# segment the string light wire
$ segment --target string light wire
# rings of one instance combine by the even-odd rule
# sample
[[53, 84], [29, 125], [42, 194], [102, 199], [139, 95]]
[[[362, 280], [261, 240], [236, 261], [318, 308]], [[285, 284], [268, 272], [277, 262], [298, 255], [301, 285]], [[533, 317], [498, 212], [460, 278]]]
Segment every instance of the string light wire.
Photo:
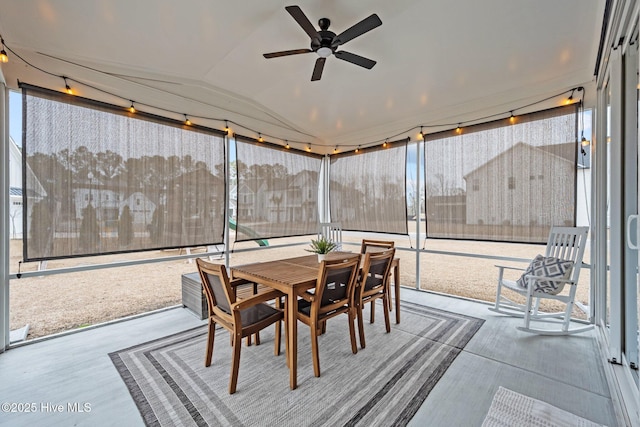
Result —
[[[421, 124], [381, 139], [372, 141], [364, 146], [360, 144], [340, 144], [345, 147], [355, 147], [357, 151], [363, 148], [376, 146], [382, 144], [385, 148], [389, 141], [401, 136], [406, 135], [420, 128], [420, 133], [424, 136], [423, 128], [451, 128], [459, 129], [464, 125], [469, 125], [483, 122], [487, 120], [502, 117], [508, 114], [512, 117], [515, 110], [522, 110], [540, 104], [569, 93], [568, 101], [572, 101], [574, 93], [578, 91], [584, 93], [584, 88], [580, 86], [569, 89], [505, 112], [496, 113], [457, 123], [443, 123]], [[105, 90], [80, 80], [71, 77], [56, 74], [30, 63], [8, 46], [0, 36], [0, 41], [3, 47], [10, 52], [17, 58], [29, 66], [45, 74], [55, 77], [62, 78], [65, 82], [65, 90], [68, 85], [67, 81], [90, 88], [94, 90], [126, 101], [128, 98]], [[229, 129], [229, 123], [258, 135], [258, 141], [263, 142], [265, 136], [270, 138], [283, 140], [279, 137], [261, 132], [233, 120], [189, 114], [189, 117], [225, 123], [225, 129]], [[308, 141], [294, 140], [287, 139], [285, 148], [290, 148], [289, 143], [299, 144], [309, 147], [315, 146], [326, 147], [326, 144], [313, 143]], [[136, 101], [138, 107], [143, 106], [162, 111], [166, 113], [177, 115], [187, 115], [172, 110]], [[112, 74], [79, 64], [75, 64], [80, 66], [105, 75], [116, 76]], [[135, 112], [132, 100], [129, 109]], [[188, 99], [181, 95], [165, 92], [170, 94]], [[48, 55], [44, 55], [59, 60], [65, 60]], [[311, 135], [295, 130], [296, 132], [309, 136]]]

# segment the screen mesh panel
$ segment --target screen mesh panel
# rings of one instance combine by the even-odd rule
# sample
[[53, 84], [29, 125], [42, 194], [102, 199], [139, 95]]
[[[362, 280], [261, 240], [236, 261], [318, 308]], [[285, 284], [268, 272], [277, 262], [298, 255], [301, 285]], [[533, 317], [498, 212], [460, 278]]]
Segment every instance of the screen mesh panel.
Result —
[[166, 248], [190, 247], [223, 242], [225, 203], [224, 154], [224, 138], [221, 132], [194, 127], [140, 113], [131, 114], [120, 108], [23, 84], [23, 166], [25, 214], [24, 260], [36, 260]]
[[577, 106], [572, 105], [516, 117], [513, 122], [508, 119], [463, 128], [460, 133], [453, 131], [427, 135], [425, 145], [426, 207], [427, 237], [545, 243], [552, 225], [575, 225], [575, 191], [577, 149]]
[[316, 234], [318, 227], [318, 183], [321, 164], [321, 156], [277, 147], [264, 143], [256, 143], [248, 138], [236, 136], [237, 173], [237, 218], [236, 241], [242, 241], [312, 234]]
[[343, 230], [389, 233], [396, 234], [407, 234], [406, 173], [406, 157], [407, 145], [404, 141], [389, 144], [388, 148], [372, 149], [342, 154], [332, 155], [330, 166], [330, 187], [329, 191], [331, 222], [341, 222]]

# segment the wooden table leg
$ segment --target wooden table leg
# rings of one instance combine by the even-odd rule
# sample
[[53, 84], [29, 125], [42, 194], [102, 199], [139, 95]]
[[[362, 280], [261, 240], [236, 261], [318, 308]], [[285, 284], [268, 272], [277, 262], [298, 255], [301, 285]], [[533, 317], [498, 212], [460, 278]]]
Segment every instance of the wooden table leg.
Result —
[[400, 278], [399, 261], [396, 261], [394, 268], [394, 282], [395, 294], [396, 324], [400, 324]]
[[290, 381], [290, 387], [292, 390], [297, 388], [297, 317], [298, 305], [296, 293], [292, 292], [288, 297], [287, 302], [287, 326], [288, 332], [287, 339], [288, 343], [289, 359]]

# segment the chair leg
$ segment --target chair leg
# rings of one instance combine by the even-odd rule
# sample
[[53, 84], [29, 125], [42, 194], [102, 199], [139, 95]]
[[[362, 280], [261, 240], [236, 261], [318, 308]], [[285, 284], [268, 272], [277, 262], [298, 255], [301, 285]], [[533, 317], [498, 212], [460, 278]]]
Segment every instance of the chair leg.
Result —
[[[276, 356], [280, 355], [280, 350], [281, 328], [281, 321], [277, 321], [275, 325], [275, 342], [276, 349], [275, 347], [274, 353]], [[276, 298], [275, 303], [275, 307], [279, 309], [280, 309], [282, 305], [281, 298]]]
[[370, 311], [370, 323], [374, 323], [375, 319], [375, 300], [372, 300], [370, 306], [371, 310]]
[[246, 344], [247, 346], [251, 346], [252, 344], [252, 340], [251, 335], [250, 335], [246, 337]]
[[524, 316], [524, 327], [525, 329], [529, 329], [530, 325], [530, 321], [532, 308], [532, 300], [533, 296], [531, 294], [531, 290], [532, 284], [528, 283], [526, 302], [526, 304]]
[[274, 353], [275, 357], [280, 355], [280, 351], [281, 331], [281, 323], [280, 319], [277, 323], [276, 321], [275, 330], [275, 344]]
[[357, 345], [355, 331], [355, 325], [354, 321], [355, 313], [355, 309], [351, 308], [348, 312], [349, 327], [351, 344], [352, 352], [353, 354], [357, 354]]
[[[387, 288], [387, 292], [388, 306], [390, 313], [393, 309], [393, 303], [392, 299], [391, 286], [388, 286]], [[390, 273], [388, 280], [389, 283], [391, 283], [390, 279], [391, 275]]]
[[574, 303], [574, 299], [572, 297], [571, 300], [567, 302], [567, 304], [564, 317], [562, 326], [562, 330], [563, 332], [567, 332], [569, 330], [571, 315]]
[[205, 359], [205, 367], [210, 367], [212, 358], [214, 343], [215, 333], [215, 322], [211, 318], [209, 319], [208, 330], [207, 345]]
[[359, 332], [360, 346], [362, 350], [366, 347], [364, 329], [363, 315], [362, 306], [358, 304], [357, 311], [357, 319]]
[[310, 326], [311, 333], [311, 337], [312, 353], [314, 373], [315, 377], [320, 377], [320, 367], [318, 345], [318, 325], [313, 321]]
[[242, 344], [241, 335], [237, 334], [236, 338], [234, 339], [233, 354], [231, 369], [231, 374], [229, 386], [229, 393], [234, 394], [236, 390], [238, 373], [239, 369], [240, 359]]
[[259, 332], [256, 332], [255, 335], [255, 342], [256, 346], [259, 345], [260, 345], [260, 337]]
[[390, 325], [390, 321], [389, 310], [388, 308], [389, 306], [386, 293], [383, 297], [383, 309], [385, 322], [386, 332], [390, 333], [391, 330]]

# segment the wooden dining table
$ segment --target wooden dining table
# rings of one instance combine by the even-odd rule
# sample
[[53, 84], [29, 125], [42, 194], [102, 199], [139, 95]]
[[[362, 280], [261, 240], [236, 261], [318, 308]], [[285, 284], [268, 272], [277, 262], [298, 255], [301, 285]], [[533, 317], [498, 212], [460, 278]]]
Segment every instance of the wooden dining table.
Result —
[[[315, 254], [297, 257], [235, 266], [230, 269], [231, 275], [234, 279], [239, 278], [267, 286], [280, 291], [287, 296], [286, 314], [288, 364], [290, 371], [290, 387], [293, 391], [297, 386], [297, 325], [298, 297], [299, 293], [315, 287], [320, 265]], [[394, 274], [396, 323], [400, 323], [399, 308], [399, 260], [395, 258], [392, 265]], [[357, 256], [357, 253], [341, 252], [327, 254], [326, 260]]]

